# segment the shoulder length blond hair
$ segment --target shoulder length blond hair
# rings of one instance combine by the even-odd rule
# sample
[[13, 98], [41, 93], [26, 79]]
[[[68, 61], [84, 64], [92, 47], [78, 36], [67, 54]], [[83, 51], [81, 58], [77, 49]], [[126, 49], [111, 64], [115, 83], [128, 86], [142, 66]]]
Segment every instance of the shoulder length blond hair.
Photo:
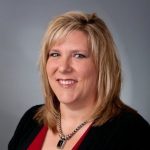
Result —
[[36, 115], [36, 117], [39, 121], [43, 121], [47, 125], [48, 125], [50, 129], [55, 132], [57, 131], [57, 118], [59, 114], [59, 102], [56, 97], [49, 84], [47, 75], [46, 70], [46, 65], [48, 58], [48, 53], [52, 46], [57, 42], [64, 39], [70, 31], [78, 30], [83, 32], [87, 34], [89, 47], [91, 49], [95, 63], [98, 72], [97, 87], [97, 101], [96, 108], [93, 113], [92, 117], [95, 121], [93, 125], [96, 126], [101, 125], [111, 118], [119, 114], [119, 113], [125, 106], [120, 99], [121, 79], [121, 71], [120, 62], [117, 55], [116, 47], [110, 32], [103, 20], [99, 18], [96, 14], [88, 14], [81, 12], [75, 11], [71, 11], [73, 12], [68, 12], [53, 19], [50, 23], [45, 33], [42, 45], [40, 59], [39, 63], [41, 75], [43, 86], [43, 93], [45, 101], [45, 105], [42, 106]]

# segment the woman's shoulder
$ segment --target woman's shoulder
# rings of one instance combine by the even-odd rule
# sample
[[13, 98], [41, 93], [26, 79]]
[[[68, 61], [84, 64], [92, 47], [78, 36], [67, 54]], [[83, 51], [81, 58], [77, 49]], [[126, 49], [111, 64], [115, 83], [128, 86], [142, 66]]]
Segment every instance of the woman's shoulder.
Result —
[[37, 105], [33, 106], [26, 111], [20, 120], [19, 124], [18, 124], [17, 128], [27, 127], [28, 126], [32, 126], [37, 124], [39, 123], [35, 120], [37, 119], [34, 119], [34, 117], [37, 112], [43, 105], [41, 104], [42, 105]]
[[39, 104], [41, 105], [37, 105], [33, 106], [27, 110], [24, 114], [22, 118], [29, 118], [27, 117], [32, 118], [34, 117], [34, 116], [37, 112], [43, 105], [44, 104]]
[[150, 126], [148, 122], [142, 115], [135, 111], [128, 111], [124, 110], [120, 113], [121, 114], [117, 116], [116, 119], [114, 119], [120, 126], [124, 126], [130, 128], [128, 127], [134, 128], [132, 127], [137, 128], [149, 128]]
[[42, 124], [41, 126], [35, 118], [34, 120], [34, 117], [36, 113], [43, 105], [35, 105], [37, 106], [32, 106], [31, 108], [26, 111], [20, 120], [15, 130], [14, 134], [9, 143], [8, 148], [11, 149], [16, 149], [16, 146], [18, 146], [22, 144], [22, 142], [27, 140], [29, 136], [30, 137], [34, 137], [38, 132], [42, 126]]
[[102, 124], [102, 128], [108, 128], [112, 129], [112, 128], [120, 133], [122, 132], [120, 131], [125, 132], [126, 132], [126, 131], [131, 134], [134, 132], [141, 133], [139, 132], [143, 133], [150, 132], [150, 125], [148, 121], [141, 115], [137, 112], [136, 111], [132, 111], [122, 110], [120, 114], [117, 116], [113, 118], [108, 121], [103, 125]]
[[119, 115], [111, 119], [102, 125], [100, 126], [93, 126], [87, 135], [86, 139], [85, 137], [85, 141], [82, 145], [81, 148], [86, 147], [92, 147], [92, 149], [99, 149], [97, 148], [106, 149], [113, 149], [111, 150], [120, 149], [124, 150], [127, 149], [139, 149], [137, 148], [143, 149], [147, 146], [149, 147], [150, 127], [149, 123], [139, 114], [133, 111], [122, 111]]
[[19, 124], [17, 124], [21, 126], [28, 123], [32, 124], [30, 123], [35, 123], [36, 121], [34, 118], [34, 117], [37, 112], [43, 105], [41, 104], [42, 105], [37, 105], [33, 106], [26, 111], [20, 120]]
[[150, 125], [148, 121], [140, 114], [138, 112], [132, 111], [128, 111], [124, 110], [115, 118], [111, 120], [108, 124], [108, 128], [110, 128], [110, 130], [109, 131], [112, 137], [112, 138], [113, 143], [115, 141], [116, 143], [116, 140], [113, 140], [114, 139], [116, 138], [120, 144], [119, 143], [120, 147], [123, 145], [127, 148], [128, 148], [131, 146], [132, 148], [136, 147], [137, 148], [141, 148], [149, 145], [150, 131]]
[[119, 130], [117, 131], [121, 130], [125, 130], [123, 131], [127, 130], [129, 131], [130, 130], [135, 131], [133, 130], [138, 130], [139, 133], [140, 131], [140, 129], [146, 130], [150, 130], [150, 125], [148, 121], [141, 115], [137, 112], [136, 111], [132, 111], [122, 110], [120, 113], [120, 114], [113, 118], [109, 120], [101, 126], [100, 126], [96, 129], [106, 128], [106, 129], [110, 128], [111, 129], [113, 128]]

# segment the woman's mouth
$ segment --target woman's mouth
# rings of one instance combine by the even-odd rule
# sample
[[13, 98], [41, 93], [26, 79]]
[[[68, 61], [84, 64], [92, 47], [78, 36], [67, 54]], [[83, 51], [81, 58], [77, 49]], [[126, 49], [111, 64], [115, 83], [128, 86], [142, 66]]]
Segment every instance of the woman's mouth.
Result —
[[77, 80], [71, 79], [59, 79], [57, 80], [59, 84], [63, 87], [68, 88], [74, 86], [77, 82]]

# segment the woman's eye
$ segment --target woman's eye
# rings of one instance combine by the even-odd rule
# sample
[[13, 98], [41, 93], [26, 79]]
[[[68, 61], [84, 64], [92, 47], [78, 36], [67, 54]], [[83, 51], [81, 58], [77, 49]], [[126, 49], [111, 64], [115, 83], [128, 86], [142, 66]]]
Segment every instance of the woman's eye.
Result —
[[53, 53], [49, 53], [49, 57], [56, 57], [60, 56], [60, 54], [55, 52]]
[[74, 57], [77, 58], [84, 58], [87, 57], [83, 54], [74, 54]]

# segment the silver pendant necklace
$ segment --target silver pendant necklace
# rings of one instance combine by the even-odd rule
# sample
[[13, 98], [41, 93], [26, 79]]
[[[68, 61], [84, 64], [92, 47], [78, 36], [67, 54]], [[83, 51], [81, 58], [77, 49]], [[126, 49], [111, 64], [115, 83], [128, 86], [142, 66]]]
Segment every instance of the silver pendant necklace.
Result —
[[69, 134], [65, 135], [64, 134], [61, 127], [61, 117], [59, 117], [58, 122], [58, 130], [60, 139], [59, 140], [57, 144], [57, 148], [59, 149], [63, 149], [67, 141], [71, 138], [72, 138], [75, 133], [81, 129], [84, 125], [88, 123], [88, 121], [87, 120], [83, 122], [78, 126], [76, 127], [78, 128], [74, 129], [74, 131]]

